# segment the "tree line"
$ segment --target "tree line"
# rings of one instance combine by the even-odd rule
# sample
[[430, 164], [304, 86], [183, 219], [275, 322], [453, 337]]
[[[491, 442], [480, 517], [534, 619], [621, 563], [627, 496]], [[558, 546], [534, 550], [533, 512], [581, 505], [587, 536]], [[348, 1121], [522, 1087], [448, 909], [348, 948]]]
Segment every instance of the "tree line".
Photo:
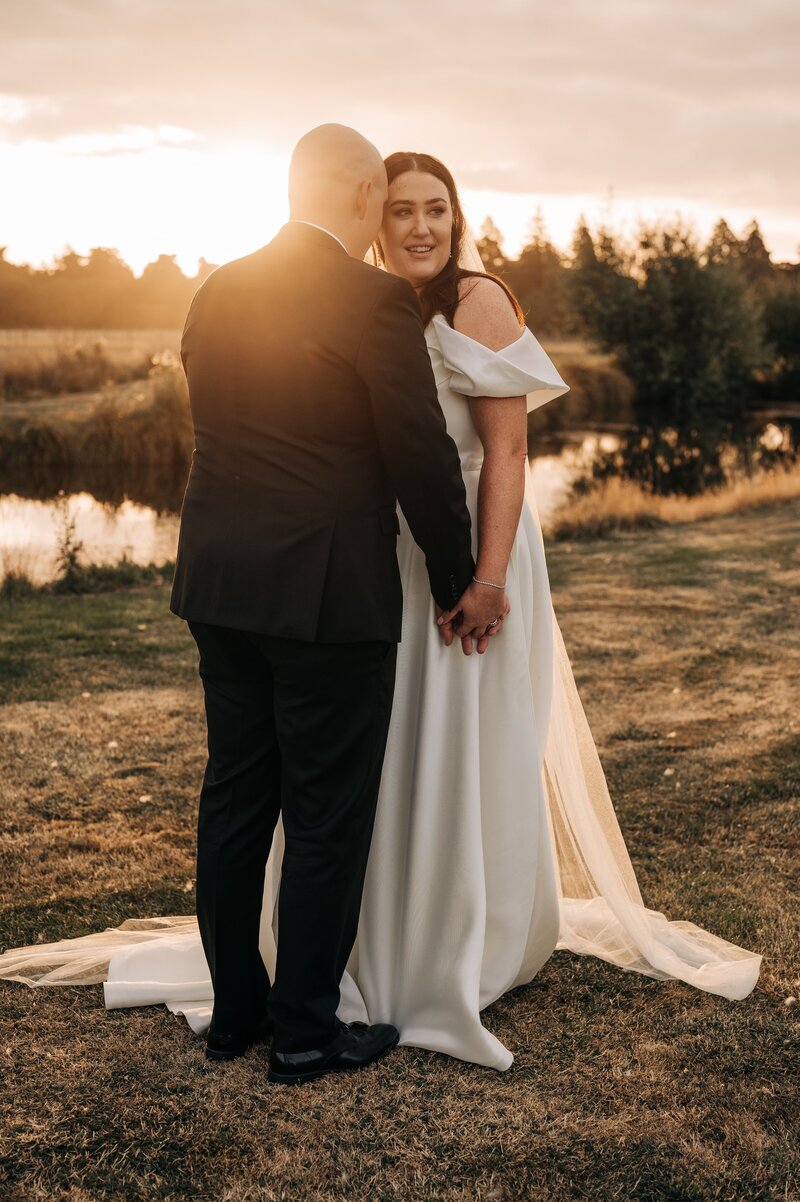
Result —
[[[196, 275], [186, 276], [173, 255], [161, 254], [137, 276], [116, 250], [99, 247], [82, 256], [69, 249], [50, 266], [39, 268], [11, 263], [0, 246], [0, 328], [111, 329], [180, 329], [194, 292], [216, 265], [201, 259]], [[568, 254], [552, 245], [540, 212], [533, 219], [526, 242], [516, 259], [505, 255], [502, 234], [490, 218], [484, 224], [478, 245], [486, 270], [502, 276], [517, 295], [536, 335], [545, 339], [585, 336], [593, 331], [587, 299], [608, 284], [596, 263], [635, 276], [641, 257], [637, 248], [625, 247], [613, 232], [602, 228], [593, 236], [584, 220], [578, 222]], [[786, 284], [796, 289], [800, 280], [800, 263], [774, 263], [755, 220], [739, 239], [724, 220], [718, 222], [706, 247], [693, 246], [692, 252], [701, 266], [734, 268], [749, 297], [761, 303]], [[657, 235], [652, 229], [641, 236], [652, 242]], [[691, 233], [682, 231], [689, 254]]]
[[[596, 460], [595, 473], [621, 473], [658, 492], [696, 492], [722, 482], [731, 451], [746, 465], [754, 450], [752, 413], [775, 404], [793, 403], [800, 419], [800, 262], [774, 263], [755, 220], [739, 236], [721, 219], [704, 245], [680, 219], [640, 229], [636, 238], [627, 240], [606, 227], [592, 232], [584, 220], [579, 221], [567, 254], [554, 247], [539, 213], [517, 258], [505, 255], [501, 231], [487, 218], [477, 244], [486, 270], [502, 277], [518, 296], [530, 327], [541, 340], [580, 339], [612, 355], [632, 387], [630, 429], [617, 453]], [[194, 277], [185, 275], [172, 255], [161, 255], [137, 277], [114, 249], [95, 248], [85, 257], [68, 250], [49, 268], [11, 264], [0, 249], [0, 328], [121, 329], [174, 329], [182, 326], [192, 295], [215, 266], [202, 259]], [[794, 453], [790, 428], [781, 454]]]
[[173, 255], [163, 254], [146, 266], [138, 278], [115, 249], [94, 248], [85, 256], [69, 250], [57, 259], [52, 266], [39, 269], [8, 262], [4, 248], [0, 248], [0, 328], [107, 329], [181, 329], [194, 292], [215, 266], [201, 258], [196, 276], [186, 276]]
[[[800, 263], [774, 263], [755, 220], [738, 238], [724, 220], [719, 220], [705, 246], [680, 219], [640, 230], [636, 238], [627, 242], [606, 228], [592, 233], [583, 220], [577, 226], [569, 255], [561, 255], [551, 243], [539, 217], [529, 241], [515, 261], [505, 258], [499, 232], [488, 222], [478, 246], [487, 269], [503, 277], [520, 298], [529, 323], [539, 337], [580, 336], [611, 355], [633, 385], [631, 425], [618, 450], [595, 460], [594, 476], [621, 474], [658, 493], [696, 493], [722, 484], [733, 462], [748, 469], [767, 460], [796, 459], [796, 435], [800, 417]], [[755, 414], [778, 404], [795, 423], [785, 425], [781, 446], [765, 446]]]

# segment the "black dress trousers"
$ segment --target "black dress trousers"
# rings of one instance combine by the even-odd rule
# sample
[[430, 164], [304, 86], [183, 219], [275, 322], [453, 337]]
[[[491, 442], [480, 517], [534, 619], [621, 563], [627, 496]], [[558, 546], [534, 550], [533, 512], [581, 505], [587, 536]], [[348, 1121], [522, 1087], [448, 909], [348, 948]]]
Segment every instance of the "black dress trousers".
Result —
[[[241, 1031], [259, 1019], [266, 1007], [275, 1021], [275, 1047], [287, 1052], [319, 1047], [334, 1036], [340, 983], [356, 933], [390, 716], [396, 663], [396, 643], [381, 641], [322, 644], [257, 634], [192, 621], [188, 623], [199, 650], [208, 729], [208, 761], [201, 793], [198, 832], [197, 903], [199, 926], [215, 992], [213, 1027], [221, 1032]], [[279, 813], [283, 818], [285, 845], [278, 913], [278, 957], [275, 981], [271, 985], [257, 947], [266, 862]]]

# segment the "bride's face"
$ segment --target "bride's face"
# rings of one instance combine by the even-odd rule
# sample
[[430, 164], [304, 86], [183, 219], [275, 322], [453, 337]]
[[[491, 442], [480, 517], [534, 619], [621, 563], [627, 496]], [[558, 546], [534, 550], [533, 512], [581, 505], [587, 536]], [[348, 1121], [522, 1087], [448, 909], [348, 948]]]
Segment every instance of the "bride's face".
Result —
[[453, 219], [452, 207], [445, 184], [435, 176], [424, 172], [410, 171], [397, 177], [390, 185], [383, 221], [379, 236], [387, 267], [392, 273], [405, 277], [418, 289], [437, 275], [449, 260]]

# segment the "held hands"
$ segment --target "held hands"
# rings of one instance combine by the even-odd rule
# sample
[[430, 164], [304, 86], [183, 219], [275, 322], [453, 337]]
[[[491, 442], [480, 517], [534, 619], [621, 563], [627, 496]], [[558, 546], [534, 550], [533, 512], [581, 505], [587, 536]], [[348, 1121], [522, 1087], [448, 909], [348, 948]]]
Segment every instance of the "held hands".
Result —
[[504, 619], [511, 610], [505, 591], [473, 581], [450, 611], [441, 611], [437, 605], [437, 622], [445, 645], [450, 647], [455, 636], [460, 638], [464, 655], [471, 655], [474, 644], [478, 654], [484, 654], [490, 638], [501, 632]]

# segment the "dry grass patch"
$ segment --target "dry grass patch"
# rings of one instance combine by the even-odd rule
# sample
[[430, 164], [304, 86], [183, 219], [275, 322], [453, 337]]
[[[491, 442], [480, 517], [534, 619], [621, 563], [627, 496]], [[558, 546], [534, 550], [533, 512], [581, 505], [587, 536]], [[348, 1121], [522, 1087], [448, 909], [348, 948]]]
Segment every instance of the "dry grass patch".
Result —
[[168, 350], [176, 353], [180, 342], [179, 331], [147, 331], [93, 330], [80, 331], [31, 329], [11, 330], [0, 330], [0, 398], [15, 400], [86, 392], [106, 384], [146, 377], [153, 356]]
[[105, 497], [118, 495], [123, 479], [132, 498], [148, 496], [178, 503], [187, 477], [193, 442], [186, 381], [178, 357], [166, 355], [147, 365], [146, 379], [133, 383], [94, 387], [71, 398], [21, 402], [0, 407], [0, 468], [6, 492], [53, 497], [56, 491], [83, 491], [86, 479], [93, 480], [92, 494]]
[[800, 497], [800, 464], [790, 469], [766, 472], [750, 479], [739, 479], [721, 489], [709, 491], [695, 497], [674, 496], [660, 497], [647, 492], [635, 483], [616, 477], [610, 479], [588, 493], [572, 495], [554, 514], [548, 524], [548, 535], [559, 540], [589, 537], [638, 528], [651, 528], [664, 524], [687, 524], [794, 500]]
[[[764, 954], [763, 978], [750, 998], [734, 1004], [673, 982], [660, 983], [581, 957], [557, 952], [531, 984], [501, 999], [486, 1015], [487, 1024], [516, 1053], [514, 1068], [503, 1075], [407, 1048], [358, 1075], [295, 1091], [268, 1087], [263, 1047], [230, 1066], [210, 1065], [186, 1025], [159, 1007], [105, 1012], [100, 987], [34, 991], [0, 982], [0, 1052], [5, 1062], [0, 1155], [4, 1202], [193, 1199], [233, 1202], [499, 1202], [626, 1199], [648, 1202], [785, 1202], [797, 1198], [800, 1027], [784, 1000], [800, 980], [797, 803], [800, 792], [800, 735], [795, 714], [800, 638], [793, 616], [800, 584], [800, 503], [583, 544], [558, 543], [548, 549], [555, 602], [647, 905], [701, 924]], [[203, 719], [191, 640], [166, 610], [166, 588], [156, 585], [124, 594], [82, 598], [24, 597], [0, 609], [0, 732], [7, 803], [2, 814], [0, 931], [6, 944], [78, 934], [130, 917], [191, 912], [196, 794], [203, 760]]]

